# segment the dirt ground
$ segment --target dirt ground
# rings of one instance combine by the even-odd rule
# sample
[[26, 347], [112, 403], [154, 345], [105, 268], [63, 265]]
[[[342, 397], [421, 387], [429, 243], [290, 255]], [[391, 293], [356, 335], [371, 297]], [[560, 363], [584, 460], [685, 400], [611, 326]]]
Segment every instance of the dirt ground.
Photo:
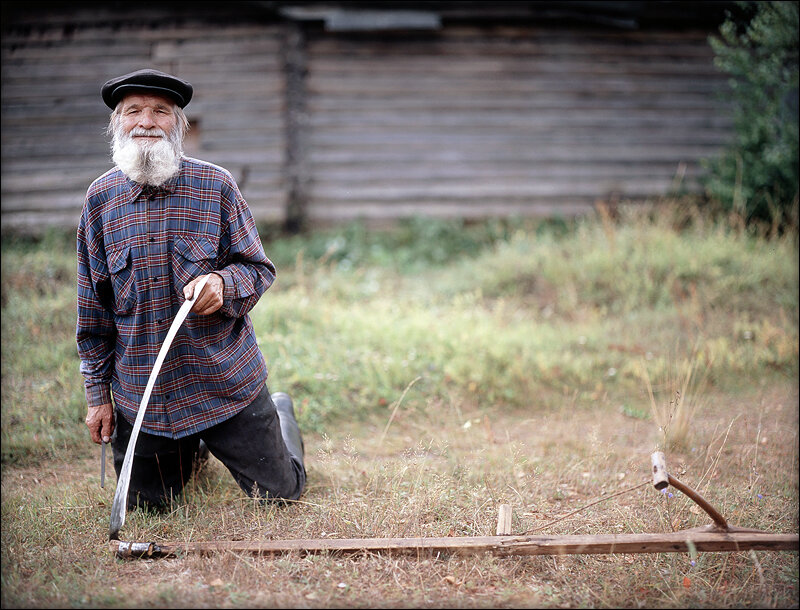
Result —
[[[546, 413], [433, 405], [428, 414], [398, 410], [383, 438], [388, 418], [341, 423], [324, 435], [305, 435], [310, 487], [303, 500], [321, 505], [335, 500], [330, 491], [337, 485], [353, 494], [377, 472], [403, 472], [411, 455], [420, 458], [420, 447], [426, 447], [424, 474], [435, 478], [459, 466], [480, 471], [509, 470], [498, 479], [497, 499], [507, 497], [514, 507], [513, 534], [523, 533], [595, 500], [599, 491], [606, 494], [646, 480], [659, 435], [652, 422], [607, 404], [595, 410], [577, 405]], [[695, 598], [669, 599], [656, 587], [641, 583], [639, 597], [610, 589], [593, 598], [597, 578], [607, 579], [621, 568], [643, 573], [632, 581], [646, 583], [652, 558], [643, 556], [486, 559], [410, 560], [390, 556], [266, 558], [229, 554], [223, 556], [102, 563], [95, 576], [112, 584], [108, 598], [153, 607], [457, 607], [608, 606], [652, 604], [656, 607], [704, 606]], [[670, 472], [714, 498], [724, 499], [718, 508], [732, 525], [796, 533], [798, 512], [798, 387], [792, 383], [761, 388], [750, 395], [711, 401], [693, 420], [692, 441], [685, 448], [667, 453]], [[87, 440], [87, 458], [73, 463], [52, 462], [37, 468], [3, 468], [2, 491], [9, 496], [60, 495], [58, 490], [99, 484], [99, 449]], [[643, 521], [632, 518], [643, 502], [659, 502], [656, 490], [646, 489], [634, 499], [623, 495], [591, 509], [591, 533], [616, 533], [615, 528]], [[758, 515], [742, 503], [750, 488], [774, 494], [770, 514]], [[109, 512], [116, 479], [108, 461], [105, 496]], [[686, 516], [704, 525], [710, 520], [695, 508], [672, 525], [690, 525]], [[581, 516], [543, 533], [580, 531]], [[484, 531], [496, 518], [495, 505], [489, 502], [480, 518]], [[321, 535], [305, 511], [303, 537]], [[88, 605], [105, 605], [87, 594]], [[663, 531], [664, 523], [652, 523], [652, 531]], [[98, 549], [108, 546], [106, 539], [96, 539]], [[374, 582], [374, 591], [363, 588], [363, 582]], [[722, 596], [713, 605], [728, 605]], [[223, 467], [212, 459], [211, 470]], [[768, 580], [772, 568], [764, 561]], [[776, 605], [786, 606], [785, 594]]]

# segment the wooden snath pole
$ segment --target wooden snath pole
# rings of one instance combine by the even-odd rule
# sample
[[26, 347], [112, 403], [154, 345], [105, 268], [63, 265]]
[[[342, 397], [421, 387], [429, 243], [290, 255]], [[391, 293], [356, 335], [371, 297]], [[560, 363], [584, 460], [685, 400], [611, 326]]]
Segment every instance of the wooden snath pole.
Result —
[[322, 539], [189, 542], [131, 542], [112, 540], [109, 544], [116, 556], [123, 559], [173, 557], [193, 553], [208, 555], [221, 552], [234, 552], [264, 555], [332, 553], [337, 554], [386, 553], [425, 556], [441, 554], [467, 555], [481, 553], [490, 553], [501, 556], [520, 555], [551, 555], [637, 553], [712, 552], [730, 552], [750, 550], [798, 551], [800, 546], [799, 534], [779, 534], [731, 526], [700, 494], [668, 474], [663, 453], [657, 452], [651, 455], [653, 470], [653, 485], [657, 490], [672, 485], [687, 495], [709, 514], [715, 524], [676, 532], [635, 534], [542, 536], [511, 536], [511, 506], [505, 503], [498, 508], [497, 536], [469, 537]]
[[120, 558], [154, 558], [177, 557], [188, 554], [209, 555], [227, 551], [260, 555], [278, 555], [296, 553], [303, 555], [323, 553], [339, 554], [382, 553], [417, 555], [493, 553], [500, 556], [523, 555], [549, 555], [688, 552], [693, 549], [698, 552], [742, 551], [747, 550], [798, 551], [798, 534], [775, 534], [763, 532], [719, 532], [707, 527], [670, 533], [600, 535], [447, 537], [408, 538], [320, 539], [233, 541], [145, 543], [110, 541], [111, 550]]

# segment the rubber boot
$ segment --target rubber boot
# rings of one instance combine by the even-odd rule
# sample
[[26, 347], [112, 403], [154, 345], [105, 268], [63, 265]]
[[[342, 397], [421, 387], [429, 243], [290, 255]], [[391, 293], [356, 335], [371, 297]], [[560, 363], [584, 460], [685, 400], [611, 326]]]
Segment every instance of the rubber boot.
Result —
[[202, 471], [208, 462], [210, 457], [210, 452], [204, 441], [200, 439], [197, 452], [194, 457], [194, 471], [196, 474]]
[[276, 407], [280, 424], [282, 437], [291, 456], [300, 466], [304, 473], [304, 445], [297, 421], [295, 415], [293, 407], [293, 402], [288, 394], [281, 392], [277, 392], [270, 395]]

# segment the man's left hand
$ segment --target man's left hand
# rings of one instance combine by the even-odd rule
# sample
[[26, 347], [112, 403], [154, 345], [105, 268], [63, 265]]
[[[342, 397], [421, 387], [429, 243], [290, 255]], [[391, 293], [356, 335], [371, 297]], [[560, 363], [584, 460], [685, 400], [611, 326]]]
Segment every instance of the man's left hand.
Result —
[[[207, 282], [200, 294], [195, 301], [191, 311], [199, 315], [208, 315], [214, 313], [222, 307], [223, 303], [223, 298], [224, 282], [221, 276], [215, 273], [211, 273]], [[191, 298], [194, 292], [195, 286], [204, 276], [199, 276], [188, 283], [184, 288], [184, 297], [187, 299]]]

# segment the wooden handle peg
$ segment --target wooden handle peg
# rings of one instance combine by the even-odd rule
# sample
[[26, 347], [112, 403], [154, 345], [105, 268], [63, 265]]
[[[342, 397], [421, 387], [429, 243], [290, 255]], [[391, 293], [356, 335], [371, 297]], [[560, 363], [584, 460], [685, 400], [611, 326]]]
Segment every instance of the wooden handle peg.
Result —
[[659, 451], [660, 452], [655, 452], [651, 455], [653, 478], [653, 485], [657, 490], [661, 490], [669, 486], [669, 476], [666, 467], [666, 462], [664, 453]]

